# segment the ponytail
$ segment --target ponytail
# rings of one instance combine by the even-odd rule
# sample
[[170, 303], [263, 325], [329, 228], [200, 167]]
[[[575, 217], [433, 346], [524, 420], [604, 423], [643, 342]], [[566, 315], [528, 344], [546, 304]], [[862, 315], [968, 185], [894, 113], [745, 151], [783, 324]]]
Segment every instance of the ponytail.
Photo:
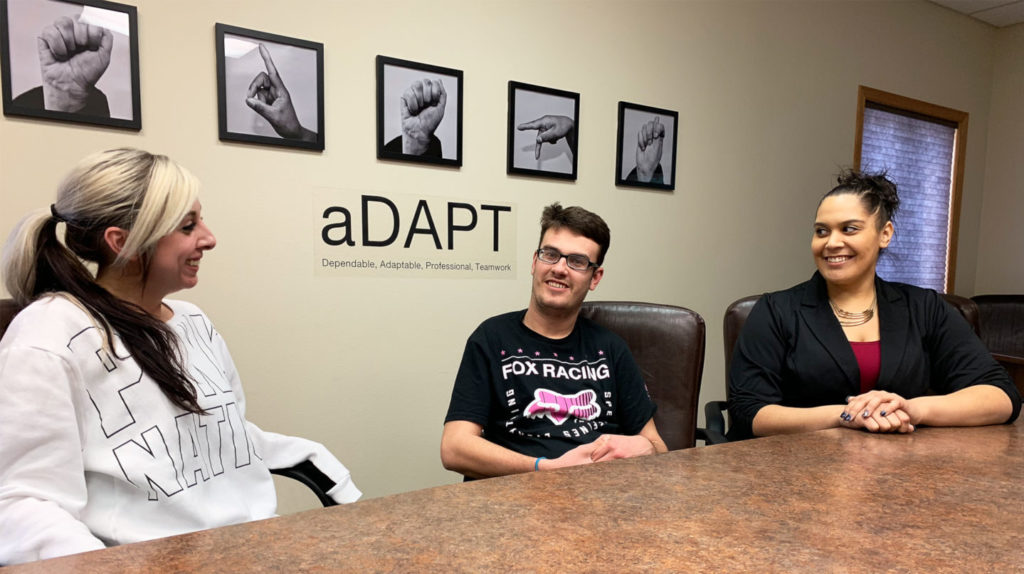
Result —
[[56, 222], [46, 210], [39, 209], [31, 212], [21, 219], [11, 232], [0, 255], [0, 271], [3, 275], [5, 288], [19, 305], [23, 306], [31, 302], [35, 295], [35, 286], [37, 275], [36, 266], [41, 243], [47, 243], [48, 235], [56, 243]]

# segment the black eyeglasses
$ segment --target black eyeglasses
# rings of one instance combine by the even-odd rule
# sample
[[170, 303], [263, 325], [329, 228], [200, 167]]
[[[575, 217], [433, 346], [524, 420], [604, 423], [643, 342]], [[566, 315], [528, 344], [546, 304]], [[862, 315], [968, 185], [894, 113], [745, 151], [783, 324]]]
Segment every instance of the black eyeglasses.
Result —
[[586, 271], [591, 267], [596, 268], [600, 267], [583, 254], [561, 254], [558, 250], [549, 248], [541, 248], [536, 251], [537, 258], [544, 263], [553, 265], [558, 263], [560, 259], [565, 258], [569, 268], [578, 271]]

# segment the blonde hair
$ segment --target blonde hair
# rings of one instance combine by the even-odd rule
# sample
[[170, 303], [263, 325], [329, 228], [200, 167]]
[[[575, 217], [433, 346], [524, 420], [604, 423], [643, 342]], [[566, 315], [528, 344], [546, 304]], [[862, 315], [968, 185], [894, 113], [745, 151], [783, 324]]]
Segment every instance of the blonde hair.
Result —
[[[202, 413], [195, 387], [183, 366], [178, 337], [165, 323], [135, 304], [118, 298], [98, 284], [85, 262], [96, 263], [101, 270], [109, 266], [123, 266], [137, 257], [141, 265], [143, 282], [148, 275], [148, 267], [159, 240], [176, 229], [198, 198], [199, 183], [190, 173], [167, 157], [135, 149], [121, 148], [93, 154], [82, 160], [66, 177], [58, 189], [57, 200], [49, 209], [32, 211], [16, 226], [4, 247], [0, 263], [7, 289], [19, 303], [26, 304], [48, 292], [64, 296], [86, 310], [105, 334], [106, 349], [114, 349], [113, 334], [117, 334], [133, 359], [157, 384], [172, 403], [190, 412]], [[105, 232], [112, 226], [128, 231], [125, 245], [115, 254], [106, 243]], [[63, 243], [57, 236], [57, 225], [63, 221], [66, 225]]]
[[[91, 154], [79, 162], [65, 178], [59, 187], [56, 200], [51, 209], [38, 209], [26, 215], [13, 230], [4, 247], [1, 262], [6, 288], [16, 300], [24, 304], [52, 285], [37, 285], [39, 256], [44, 243], [57, 247], [56, 224], [63, 220], [67, 225], [63, 244], [75, 258], [102, 266], [123, 265], [138, 255], [148, 259], [160, 239], [174, 230], [191, 208], [198, 196], [199, 182], [191, 173], [167, 157], [128, 147]], [[111, 226], [129, 230], [126, 243], [113, 260], [109, 260], [109, 252], [103, 241], [103, 232]]]

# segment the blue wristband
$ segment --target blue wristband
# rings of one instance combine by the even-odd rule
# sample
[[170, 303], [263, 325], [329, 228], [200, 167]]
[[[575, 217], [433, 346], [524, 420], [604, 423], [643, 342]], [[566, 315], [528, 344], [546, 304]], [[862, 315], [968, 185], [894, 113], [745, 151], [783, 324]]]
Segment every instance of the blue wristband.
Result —
[[538, 457], [535, 461], [535, 471], [539, 471], [539, 464], [541, 460], [545, 460], [548, 458], [546, 457]]

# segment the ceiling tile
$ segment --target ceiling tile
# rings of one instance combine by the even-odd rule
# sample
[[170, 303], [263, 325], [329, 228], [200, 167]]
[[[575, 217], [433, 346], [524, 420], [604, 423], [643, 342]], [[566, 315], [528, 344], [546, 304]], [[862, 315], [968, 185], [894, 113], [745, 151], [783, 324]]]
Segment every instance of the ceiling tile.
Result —
[[970, 16], [998, 27], [1008, 26], [1024, 22], [1024, 0], [929, 0], [935, 3]]
[[972, 16], [999, 27], [1010, 26], [1024, 21], [1024, 2], [1015, 2], [1010, 4], [1006, 4], [1002, 6], [974, 13]]

